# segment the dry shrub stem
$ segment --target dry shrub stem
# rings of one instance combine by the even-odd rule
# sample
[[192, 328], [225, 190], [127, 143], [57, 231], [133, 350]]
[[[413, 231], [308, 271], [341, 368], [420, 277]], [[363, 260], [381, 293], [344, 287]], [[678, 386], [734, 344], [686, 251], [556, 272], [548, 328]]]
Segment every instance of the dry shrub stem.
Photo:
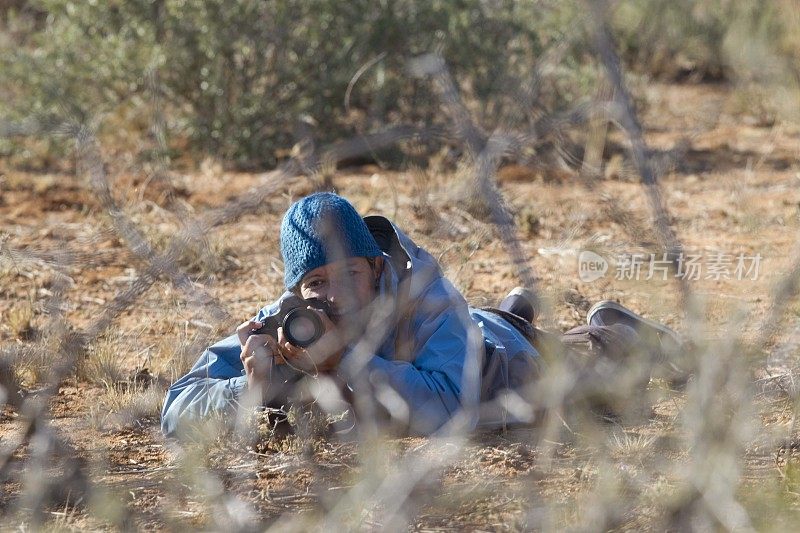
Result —
[[[74, 331], [63, 315], [62, 303], [70, 278], [57, 271], [45, 309], [49, 319], [44, 338], [23, 348], [3, 349], [0, 370], [35, 353], [56, 361], [44, 388], [23, 398], [12, 396], [6, 400], [20, 408], [22, 426], [16, 438], [6, 443], [0, 457], [0, 481], [7, 480], [15, 454], [27, 441], [37, 441], [29, 466], [32, 473], [42, 473], [49, 453], [72, 453], [46, 422], [50, 399], [86, 353], [87, 347], [110, 328], [119, 315], [141, 298], [158, 280], [166, 278], [191, 305], [207, 309], [217, 323], [228, 323], [233, 319], [221, 303], [189, 278], [177, 263], [182, 251], [191, 244], [205, 254], [212, 254], [205, 236], [213, 229], [262, 210], [271, 196], [285, 188], [298, 173], [314, 173], [337, 163], [409, 139], [454, 139], [464, 146], [472, 161], [476, 193], [489, 209], [489, 216], [524, 286], [536, 290], [536, 277], [520, 242], [513, 216], [494, 178], [501, 161], [550, 136], [558, 138], [570, 126], [609, 117], [616, 118], [629, 139], [631, 155], [642, 182], [660, 245], [675, 261], [681, 249], [662, 198], [657, 175], [621, 71], [620, 62], [604, 20], [603, 2], [589, 1], [594, 17], [593, 44], [613, 88], [614, 102], [577, 106], [569, 112], [538, 117], [529, 131], [498, 130], [488, 135], [475, 124], [442, 57], [430, 53], [409, 63], [412, 75], [430, 77], [451, 123], [451, 130], [398, 126], [318, 148], [311, 143], [276, 170], [265, 174], [258, 186], [220, 208], [211, 209], [194, 220], [185, 210], [178, 214], [183, 228], [161, 251], [154, 248], [114, 198], [105, 172], [99, 143], [87, 126], [45, 121], [0, 125], [0, 136], [31, 135], [44, 131], [67, 132], [75, 138], [80, 171], [88, 177], [88, 184], [110, 218], [114, 232], [144, 267], [137, 278], [105, 306], [101, 315], [86, 330]], [[691, 404], [684, 414], [691, 456], [689, 473], [682, 473], [688, 487], [667, 510], [666, 525], [681, 529], [701, 524], [729, 528], [750, 528], [750, 520], [733, 493], [740, 470], [738, 461], [748, 435], [750, 393], [747, 373], [734, 361], [740, 347], [732, 330], [729, 344], [709, 346], [704, 353], [695, 354], [699, 362], [698, 378], [687, 392]], [[353, 516], [359, 526], [371, 523], [366, 517], [377, 509], [385, 519], [378, 525], [394, 529], [406, 527], [427, 501], [417, 492], [463, 455], [467, 442], [465, 428], [478, 406], [470, 405], [444, 428], [440, 437], [425, 442], [392, 468], [368, 468], [340, 498], [331, 502], [316, 524], [330, 529], [352, 524]], [[546, 413], [541, 448], [548, 453], [541, 464], [552, 465], [559, 435], [566, 432], [579, 439], [564, 416], [578, 392], [579, 371], [555, 364], [551, 380], [529, 398], [507, 398], [534, 412]], [[235, 500], [225, 500], [225, 487], [213, 472], [196, 467], [204, 460], [186, 455], [187, 475], [199, 495], [213, 507], [217, 525], [233, 514]], [[385, 459], [376, 405], [368, 396], [355, 397], [356, 409], [369, 414], [364, 425], [361, 456], [365, 463]], [[354, 346], [353, 368], [345, 369], [368, 389], [372, 386], [362, 370], [382, 339], [389, 310], [377, 309], [371, 335], [363, 338]], [[73, 252], [47, 252], [15, 251], [2, 247], [13, 260], [38, 262], [60, 267], [99, 260]], [[606, 527], [620, 527], [642, 495], [634, 494], [621, 511], [613, 511], [614, 498], [598, 498], [590, 514]], [[789, 296], [796, 294], [800, 267], [795, 267], [786, 279], [768, 318], [777, 324]], [[152, 71], [150, 83], [155, 103], [154, 127], [159, 150], [166, 153], [165, 126], [160, 114], [157, 71]], [[543, 64], [554, 59], [548, 56], [536, 68], [524, 100], [525, 112], [535, 108]], [[682, 302], [687, 306], [692, 302], [687, 280], [679, 279]], [[297, 516], [285, 526], [303, 530], [313, 518]], [[38, 513], [45, 502], [33, 493], [26, 502]], [[636, 451], [640, 441], [619, 445], [620, 453]], [[166, 176], [166, 159], [161, 159], [155, 180]], [[253, 525], [243, 519], [235, 526], [245, 530]], [[641, 448], [648, 448], [654, 441], [641, 437]], [[616, 487], [614, 496], [625, 497], [624, 488]], [[551, 55], [558, 56], [564, 48], [556, 48]], [[44, 353], [53, 346], [57, 355]], [[126, 521], [133, 512], [126, 507]], [[609, 202], [609, 212], [618, 212]], [[722, 473], [713, 470], [722, 464]], [[19, 385], [2, 383], [7, 388]]]
[[[664, 250], [677, 269], [677, 263], [682, 247], [669, 222], [669, 215], [662, 198], [657, 176], [650, 160], [649, 151], [645, 142], [641, 125], [638, 121], [631, 96], [624, 81], [620, 59], [617, 53], [606, 21], [607, 15], [605, 0], [588, 0], [593, 16], [591, 28], [594, 48], [608, 76], [614, 95], [614, 100], [617, 105], [619, 120], [630, 141], [630, 152], [644, 187], [652, 214], [656, 232]], [[680, 276], [678, 280], [683, 302], [688, 302], [691, 298], [690, 288], [687, 280]]]

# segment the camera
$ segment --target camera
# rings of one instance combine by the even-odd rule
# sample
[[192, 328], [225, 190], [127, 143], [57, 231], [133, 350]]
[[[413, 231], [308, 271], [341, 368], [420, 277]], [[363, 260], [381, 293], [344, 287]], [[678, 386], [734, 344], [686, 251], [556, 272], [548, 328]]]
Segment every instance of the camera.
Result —
[[269, 334], [277, 340], [278, 336], [277, 331], [279, 327], [283, 329], [284, 336], [291, 344], [303, 348], [308, 347], [319, 339], [324, 332], [324, 325], [321, 319], [312, 309], [318, 310], [329, 316], [329, 307], [327, 303], [316, 298], [304, 299], [294, 295], [283, 299], [276, 314], [263, 319], [264, 325], [252, 334]]

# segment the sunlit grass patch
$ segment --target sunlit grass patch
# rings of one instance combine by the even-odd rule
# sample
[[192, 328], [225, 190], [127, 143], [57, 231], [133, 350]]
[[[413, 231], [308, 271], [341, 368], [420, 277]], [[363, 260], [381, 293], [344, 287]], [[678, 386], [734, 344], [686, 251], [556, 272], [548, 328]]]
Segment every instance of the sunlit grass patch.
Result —
[[87, 351], [86, 355], [77, 361], [75, 371], [76, 379], [104, 386], [107, 389], [113, 389], [119, 383], [123, 382], [126, 378], [123, 359], [129, 344], [120, 332], [112, 332], [98, 339]]
[[32, 300], [26, 299], [14, 304], [6, 315], [5, 323], [13, 338], [22, 341], [29, 340], [34, 332], [33, 320], [34, 318], [34, 306]]
[[144, 419], [152, 420], [159, 416], [164, 395], [164, 391], [157, 378], [146, 368], [137, 369], [133, 371], [127, 367], [125, 357], [132, 343], [131, 338], [118, 331], [105, 334], [89, 347], [84, 357], [76, 361], [75, 376], [81, 382], [100, 386], [103, 390], [96, 404], [89, 406], [89, 417], [93, 426], [99, 428], [108, 425], [126, 425]]
[[95, 428], [101, 430], [111, 427], [122, 427], [137, 423], [154, 424], [159, 417], [164, 398], [164, 391], [158, 387], [132, 381], [119, 383], [114, 386], [105, 389], [98, 399], [97, 403], [89, 407], [89, 422]]
[[611, 440], [612, 444], [611, 449], [613, 456], [624, 458], [652, 453], [653, 444], [658, 440], [658, 435], [654, 434], [652, 435], [638, 434], [630, 432], [623, 432], [622, 434], [618, 433], [614, 433]]
[[221, 336], [229, 334], [229, 332], [214, 331], [203, 329], [196, 331], [191, 331], [187, 328], [183, 328], [176, 332], [164, 334], [157, 339], [151, 360], [152, 366], [151, 370], [156, 377], [172, 383], [187, 372], [207, 347], [214, 341], [213, 334]]

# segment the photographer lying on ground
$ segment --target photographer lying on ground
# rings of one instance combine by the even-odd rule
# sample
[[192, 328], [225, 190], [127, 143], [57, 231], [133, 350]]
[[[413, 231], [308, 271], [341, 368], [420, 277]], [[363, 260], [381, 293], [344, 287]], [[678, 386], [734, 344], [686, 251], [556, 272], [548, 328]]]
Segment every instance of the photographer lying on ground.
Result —
[[[411, 434], [431, 434], [456, 417], [462, 429], [516, 420], [503, 406], [502, 396], [509, 391], [525, 391], [540, 373], [540, 352], [546, 352], [545, 333], [532, 327], [535, 306], [531, 293], [518, 287], [495, 309], [470, 308], [462, 296], [443, 275], [436, 260], [383, 216], [361, 217], [346, 199], [331, 193], [318, 193], [297, 201], [288, 210], [281, 225], [280, 244], [284, 263], [286, 292], [277, 301], [237, 328], [237, 332], [208, 348], [189, 372], [169, 388], [162, 413], [162, 430], [166, 435], [175, 436], [180, 424], [218, 413], [234, 415], [242, 405], [282, 406], [330, 391], [359, 417], [380, 415]], [[588, 312], [588, 325], [568, 331], [556, 345], [588, 343], [601, 349], [596, 353], [629, 352], [632, 346], [645, 344], [663, 353], [664, 343], [678, 343], [675, 333], [660, 324], [646, 320], [614, 302], [601, 302]]]

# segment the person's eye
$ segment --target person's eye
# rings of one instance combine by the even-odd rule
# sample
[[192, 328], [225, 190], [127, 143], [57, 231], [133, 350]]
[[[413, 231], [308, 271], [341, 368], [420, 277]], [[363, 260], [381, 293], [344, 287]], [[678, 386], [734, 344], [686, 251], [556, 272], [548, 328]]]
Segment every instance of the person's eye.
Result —
[[318, 288], [322, 286], [322, 280], [316, 279], [308, 282], [306, 285], [307, 288], [312, 289]]

